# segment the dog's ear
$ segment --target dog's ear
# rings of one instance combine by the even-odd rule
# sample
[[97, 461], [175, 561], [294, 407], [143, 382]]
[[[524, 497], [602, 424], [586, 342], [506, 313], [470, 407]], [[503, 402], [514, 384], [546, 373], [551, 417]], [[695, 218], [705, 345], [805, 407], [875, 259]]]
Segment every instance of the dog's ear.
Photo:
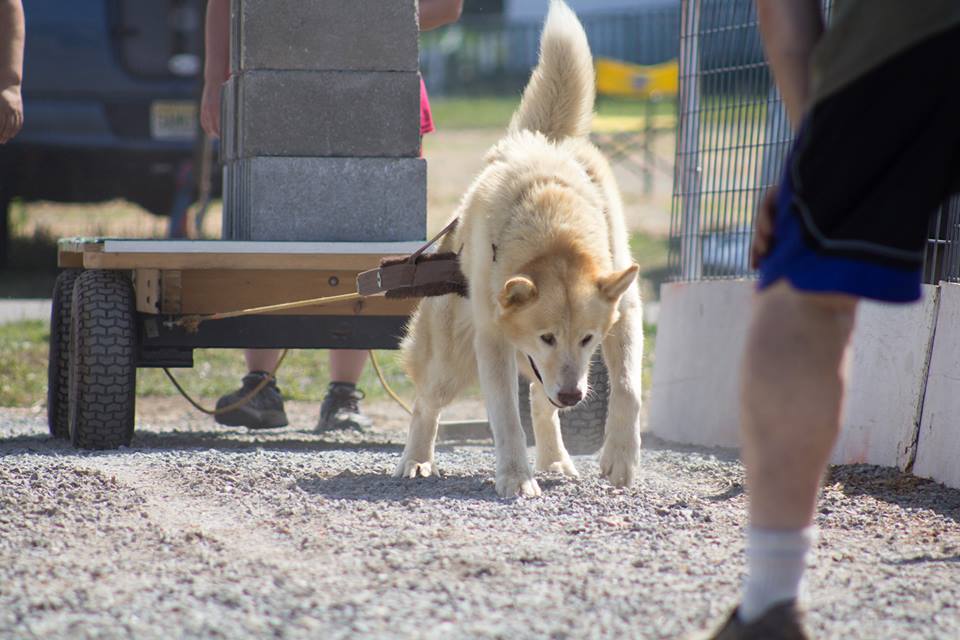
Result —
[[529, 278], [525, 276], [515, 276], [506, 281], [498, 297], [498, 301], [501, 309], [505, 311], [518, 309], [535, 299], [538, 295], [538, 291], [534, 282]]
[[601, 294], [611, 302], [616, 302], [636, 279], [639, 271], [639, 265], [634, 262], [631, 266], [621, 271], [612, 272], [599, 278], [598, 283], [598, 287]]

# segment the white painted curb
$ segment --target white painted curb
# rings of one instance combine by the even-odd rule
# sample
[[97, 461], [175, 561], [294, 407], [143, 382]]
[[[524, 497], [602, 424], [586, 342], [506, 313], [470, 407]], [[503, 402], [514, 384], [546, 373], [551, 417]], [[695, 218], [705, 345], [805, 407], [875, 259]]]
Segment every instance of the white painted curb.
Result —
[[853, 339], [843, 424], [831, 460], [835, 464], [861, 463], [906, 468], [914, 457], [917, 431], [920, 419], [932, 338], [936, 319], [937, 287], [924, 284], [922, 300], [916, 304], [883, 304], [864, 302], [859, 307]]
[[[739, 371], [750, 315], [753, 281], [738, 280], [668, 284], [663, 286], [651, 391], [648, 430], [668, 441], [704, 446], [739, 447]], [[912, 460], [922, 404], [931, 341], [936, 318], [937, 287], [925, 286], [923, 302], [913, 305], [862, 304], [859, 310], [850, 361], [850, 378], [842, 430], [831, 460], [835, 463], [864, 463], [905, 468]], [[956, 346], [960, 351], [960, 326]]]
[[662, 289], [649, 408], [648, 430], [661, 438], [680, 443], [706, 446], [739, 447], [739, 415], [738, 398], [740, 361], [745, 341], [754, 283], [749, 281], [705, 281], [707, 282], [665, 284]]
[[960, 285], [941, 283], [939, 309], [920, 428], [919, 432], [917, 453], [913, 471], [916, 475], [938, 481], [952, 487], [960, 488]]

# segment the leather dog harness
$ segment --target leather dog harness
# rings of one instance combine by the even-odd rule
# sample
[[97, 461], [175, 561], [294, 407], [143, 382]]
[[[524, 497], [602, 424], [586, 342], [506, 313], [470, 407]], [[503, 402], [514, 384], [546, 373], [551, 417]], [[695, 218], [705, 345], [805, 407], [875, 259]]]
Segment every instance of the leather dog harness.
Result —
[[453, 293], [468, 298], [467, 280], [460, 269], [459, 253], [447, 252], [427, 254], [427, 250], [439, 240], [454, 230], [460, 221], [456, 218], [410, 256], [394, 256], [383, 258], [378, 268], [362, 272], [357, 277], [357, 291], [362, 297], [384, 293], [386, 298], [404, 298], [438, 296]]

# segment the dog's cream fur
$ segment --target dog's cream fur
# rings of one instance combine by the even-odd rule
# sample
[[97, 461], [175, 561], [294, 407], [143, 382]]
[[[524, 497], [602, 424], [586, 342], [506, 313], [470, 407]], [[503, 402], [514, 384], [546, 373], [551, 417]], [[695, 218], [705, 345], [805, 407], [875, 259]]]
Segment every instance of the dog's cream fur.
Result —
[[[594, 104], [594, 72], [586, 36], [575, 14], [560, 0], [553, 0], [542, 37], [540, 60], [505, 137], [487, 154], [486, 166], [465, 195], [456, 215], [461, 219], [456, 231], [442, 240], [441, 251], [460, 251], [461, 266], [469, 284], [469, 300], [452, 295], [424, 299], [412, 319], [403, 346], [405, 366], [416, 387], [416, 400], [406, 446], [394, 475], [411, 478], [435, 473], [434, 446], [440, 410], [479, 375], [496, 447], [496, 490], [502, 496], [541, 494], [527, 459], [517, 402], [518, 368], [530, 381], [537, 470], [579, 475], [561, 440], [557, 408], [574, 404], [585, 394], [589, 360], [600, 343], [611, 383], [605, 441], [600, 460], [601, 472], [617, 487], [631, 484], [639, 466], [639, 426], [642, 341], [641, 308], [636, 282], [638, 267], [631, 260], [619, 193], [609, 164], [588, 140]], [[530, 363], [534, 362], [543, 382], [537, 381]]]

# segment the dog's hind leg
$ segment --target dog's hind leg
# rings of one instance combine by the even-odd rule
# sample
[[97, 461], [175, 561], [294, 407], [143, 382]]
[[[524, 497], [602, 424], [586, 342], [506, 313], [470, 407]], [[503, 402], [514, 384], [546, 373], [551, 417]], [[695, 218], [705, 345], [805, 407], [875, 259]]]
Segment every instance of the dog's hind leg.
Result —
[[536, 470], [543, 472], [556, 472], [572, 477], [579, 477], [579, 474], [563, 444], [559, 417], [557, 408], [549, 401], [541, 385], [535, 382], [531, 386], [530, 399], [532, 420], [536, 444]]
[[402, 345], [405, 368], [416, 386], [416, 396], [405, 448], [394, 473], [395, 477], [427, 477], [438, 472], [434, 460], [434, 451], [440, 413], [464, 388], [476, 379], [476, 366], [472, 348], [472, 333], [469, 322], [463, 320], [466, 303], [451, 296], [425, 299], [411, 321], [408, 334]]
[[641, 380], [643, 340], [642, 315], [638, 295], [634, 285], [623, 297], [620, 308], [621, 316], [602, 343], [603, 356], [609, 373], [610, 391], [604, 443], [600, 458], [601, 473], [615, 486], [628, 486], [633, 483], [639, 470], [640, 460], [640, 432]]
[[424, 397], [418, 397], [415, 402], [406, 444], [400, 460], [394, 472], [394, 476], [407, 478], [426, 477], [439, 472], [434, 463], [434, 447], [437, 434], [439, 417], [441, 407], [436, 402], [426, 402]]

